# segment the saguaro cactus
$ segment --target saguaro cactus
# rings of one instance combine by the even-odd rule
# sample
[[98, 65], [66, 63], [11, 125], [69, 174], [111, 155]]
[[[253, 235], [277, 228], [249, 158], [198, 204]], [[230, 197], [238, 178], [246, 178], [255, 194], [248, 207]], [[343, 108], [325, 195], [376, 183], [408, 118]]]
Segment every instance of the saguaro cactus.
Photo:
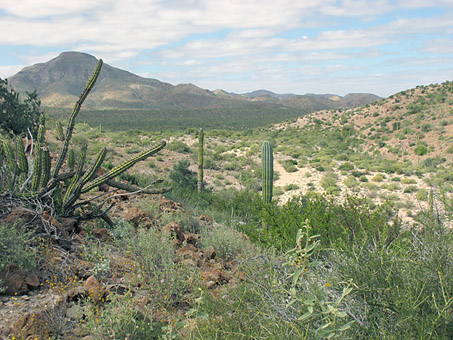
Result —
[[200, 129], [198, 139], [199, 139], [198, 148], [198, 192], [202, 193], [203, 185], [203, 165], [204, 161], [203, 157], [204, 143], [204, 133], [203, 129]]
[[270, 203], [272, 199], [273, 185], [273, 156], [272, 147], [269, 141], [265, 141], [262, 145], [262, 184], [263, 200]]

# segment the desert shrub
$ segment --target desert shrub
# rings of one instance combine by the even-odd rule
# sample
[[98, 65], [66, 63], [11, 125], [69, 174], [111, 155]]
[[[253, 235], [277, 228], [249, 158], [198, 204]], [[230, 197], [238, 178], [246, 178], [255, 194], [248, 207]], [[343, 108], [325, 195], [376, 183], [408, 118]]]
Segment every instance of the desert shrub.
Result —
[[372, 179], [372, 181], [377, 182], [381, 182], [386, 178], [384, 174], [379, 174], [375, 175]]
[[87, 311], [85, 327], [91, 336], [95, 336], [98, 339], [120, 339], [153, 340], [161, 339], [162, 333], [162, 324], [154, 321], [151, 310], [145, 309], [137, 309], [131, 289], [123, 295], [114, 294], [110, 294], [108, 303], [106, 303], [102, 309], [95, 305]]
[[354, 165], [350, 162], [346, 162], [344, 163], [338, 167], [339, 170], [350, 171], [354, 169]]
[[190, 147], [182, 141], [176, 140], [168, 144], [168, 149], [179, 153], [190, 153], [191, 151]]
[[35, 243], [36, 241], [34, 230], [29, 229], [26, 225], [24, 225], [19, 221], [11, 224], [2, 222], [0, 224], [0, 272], [8, 264], [16, 264], [23, 269], [30, 269], [36, 267], [37, 251]]
[[412, 178], [403, 178], [402, 181], [403, 184], [416, 184], [416, 180]]
[[[186, 277], [194, 277], [191, 268], [183, 263], [176, 260], [175, 249], [170, 240], [162, 236], [157, 230], [151, 229], [147, 230], [141, 229], [137, 231], [136, 236], [130, 239], [126, 247], [131, 253], [137, 264], [139, 276], [136, 277], [137, 282], [149, 290], [156, 302], [167, 307], [175, 307], [179, 305], [187, 303], [188, 293], [192, 286]], [[154, 292], [157, 286], [158, 292]]]
[[196, 173], [189, 169], [190, 163], [188, 160], [181, 160], [176, 164], [175, 164], [172, 171], [171, 171], [169, 176], [172, 181], [179, 189], [183, 189], [196, 190], [197, 188], [197, 182]]
[[353, 188], [357, 188], [359, 186], [359, 182], [356, 180], [354, 176], [348, 176], [343, 182], [347, 187], [351, 189]]
[[351, 256], [340, 253], [333, 252], [329, 258], [339, 280], [353, 280], [355, 288], [354, 298], [355, 302], [351, 313], [355, 315], [359, 321], [352, 326], [350, 337], [358, 339], [365, 339], [379, 337], [379, 339], [416, 338], [449, 339], [453, 333], [453, 325], [451, 321], [453, 316], [452, 302], [453, 283], [453, 240], [451, 231], [440, 224], [432, 218], [419, 230], [409, 230], [393, 238], [379, 234], [372, 236], [372, 242], [365, 239], [359, 240], [351, 245]]
[[4, 80], [0, 78], [0, 111], [2, 114], [2, 118], [0, 121], [0, 129], [10, 134], [18, 135], [22, 135], [26, 133], [28, 128], [31, 130], [34, 136], [36, 136], [39, 118], [42, 112], [40, 106], [40, 101], [38, 98], [36, 91], [32, 93], [27, 93], [27, 97], [23, 102], [20, 98], [20, 95], [13, 89], [10, 88], [6, 79]]
[[296, 184], [289, 184], [285, 186], [284, 185], [284, 190], [287, 191], [295, 190], [299, 189], [299, 186]]
[[406, 187], [405, 187], [403, 191], [405, 193], [413, 193], [417, 191], [418, 190], [417, 186], [413, 185], [411, 185]]
[[428, 152], [428, 150], [426, 146], [421, 144], [418, 144], [414, 149], [414, 153], [419, 156], [422, 156], [427, 154]]
[[201, 240], [203, 247], [213, 246], [217, 256], [222, 259], [228, 261], [248, 258], [254, 254], [254, 249], [251, 243], [240, 234], [231, 228], [221, 225], [220, 225], [213, 229], [207, 230], [202, 230], [201, 236]]
[[[298, 228], [307, 221], [312, 228], [313, 234], [320, 235], [321, 244], [326, 247], [335, 244], [346, 249], [348, 244], [358, 238], [364, 238], [368, 234], [384, 232], [391, 233], [393, 226], [387, 222], [393, 212], [384, 205], [372, 209], [365, 200], [352, 197], [348, 197], [344, 203], [340, 204], [331, 199], [316, 194], [293, 198], [284, 205], [280, 207], [275, 204], [261, 204], [262, 209], [257, 212], [256, 219], [244, 225], [237, 226], [248, 235], [250, 239], [267, 247], [274, 247], [281, 250], [288, 249], [289, 244], [294, 244]], [[267, 228], [261, 228], [262, 222]]]

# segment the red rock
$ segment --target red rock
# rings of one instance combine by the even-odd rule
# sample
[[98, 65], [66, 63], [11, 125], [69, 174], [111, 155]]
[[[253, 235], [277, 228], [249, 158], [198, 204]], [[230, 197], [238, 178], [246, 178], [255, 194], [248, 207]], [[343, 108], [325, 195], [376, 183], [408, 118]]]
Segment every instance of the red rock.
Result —
[[208, 260], [214, 259], [216, 257], [216, 253], [214, 247], [212, 246], [206, 247], [203, 251], [204, 258]]
[[201, 216], [200, 214], [199, 220], [202, 221], [206, 222], [210, 224], [214, 221], [213, 220], [212, 217], [208, 216], [204, 214], [202, 214]]
[[3, 284], [6, 288], [6, 293], [10, 295], [19, 294], [24, 294], [28, 289], [26, 279], [26, 275], [22, 271], [17, 264], [8, 264], [0, 273], [0, 278], [3, 282]]
[[38, 278], [36, 274], [28, 274], [26, 277], [26, 284], [27, 284], [29, 289], [35, 289], [39, 288], [40, 284], [39, 278]]
[[99, 229], [94, 229], [92, 232], [93, 236], [99, 239], [104, 241], [111, 240], [111, 236], [109, 231], [105, 228], [97, 228]]
[[92, 300], [95, 302], [100, 302], [103, 298], [105, 293], [105, 289], [98, 281], [94, 276], [91, 276], [84, 282], [83, 286]]
[[146, 214], [146, 213], [139, 209], [135, 207], [129, 207], [123, 211], [122, 216], [124, 219], [130, 222], [136, 226], [136, 227], [140, 225], [149, 226], [151, 223], [151, 221]]
[[186, 233], [182, 236], [184, 237], [184, 241], [188, 243], [189, 244], [194, 244], [192, 245], [197, 246], [200, 238], [200, 235], [198, 234], [190, 233]]
[[183, 232], [182, 234], [181, 226], [176, 222], [171, 222], [163, 227], [161, 231], [164, 236], [173, 238], [177, 240], [179, 241], [177, 242], [183, 242], [185, 239]]

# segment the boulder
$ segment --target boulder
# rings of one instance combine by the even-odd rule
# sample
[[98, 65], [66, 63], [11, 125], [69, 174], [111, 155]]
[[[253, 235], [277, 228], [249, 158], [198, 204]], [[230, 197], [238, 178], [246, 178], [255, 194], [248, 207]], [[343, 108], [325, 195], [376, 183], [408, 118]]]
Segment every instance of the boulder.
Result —
[[6, 288], [5, 293], [9, 295], [21, 295], [27, 292], [28, 288], [26, 278], [27, 280], [27, 275], [23, 272], [17, 264], [8, 264], [0, 273], [0, 278], [3, 282], [3, 284]]
[[103, 299], [105, 294], [105, 290], [104, 286], [99, 283], [97, 279], [93, 276], [91, 276], [84, 282], [83, 286], [87, 292], [90, 298], [95, 302], [101, 302]]
[[180, 243], [184, 241], [185, 239], [183, 232], [182, 234], [181, 226], [176, 222], [172, 222], [162, 227], [161, 232], [163, 236], [171, 238], [177, 240], [179, 244]]

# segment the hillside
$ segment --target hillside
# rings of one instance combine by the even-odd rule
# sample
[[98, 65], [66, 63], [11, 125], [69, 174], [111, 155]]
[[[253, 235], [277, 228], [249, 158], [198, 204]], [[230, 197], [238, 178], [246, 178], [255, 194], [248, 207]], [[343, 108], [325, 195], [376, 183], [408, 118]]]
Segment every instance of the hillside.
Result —
[[[161, 110], [182, 109], [226, 109], [230, 112], [243, 111], [244, 103], [250, 106], [266, 112], [274, 112], [284, 107], [288, 107], [299, 110], [299, 114], [318, 109], [348, 107], [367, 104], [379, 98], [365, 94], [358, 94], [355, 101], [340, 100], [335, 101], [325, 98], [321, 102], [313, 96], [301, 96], [307, 99], [303, 101], [292, 100], [288, 102], [284, 101], [294, 95], [281, 95], [273, 94], [274, 101], [264, 100], [259, 95], [273, 93], [269, 91], [257, 91], [252, 94], [238, 95], [219, 90], [212, 92], [198, 87], [192, 84], [181, 84], [176, 86], [154, 79], [144, 78], [106, 64], [102, 70], [97, 85], [84, 105], [85, 108], [101, 110], [114, 109], [132, 110], [137, 109], [157, 109]], [[57, 108], [70, 108], [76, 100], [97, 61], [95, 57], [85, 53], [73, 52], [63, 52], [57, 57], [47, 62], [27, 67], [8, 79], [11, 86], [19, 92], [32, 91], [37, 90], [43, 106]]]

